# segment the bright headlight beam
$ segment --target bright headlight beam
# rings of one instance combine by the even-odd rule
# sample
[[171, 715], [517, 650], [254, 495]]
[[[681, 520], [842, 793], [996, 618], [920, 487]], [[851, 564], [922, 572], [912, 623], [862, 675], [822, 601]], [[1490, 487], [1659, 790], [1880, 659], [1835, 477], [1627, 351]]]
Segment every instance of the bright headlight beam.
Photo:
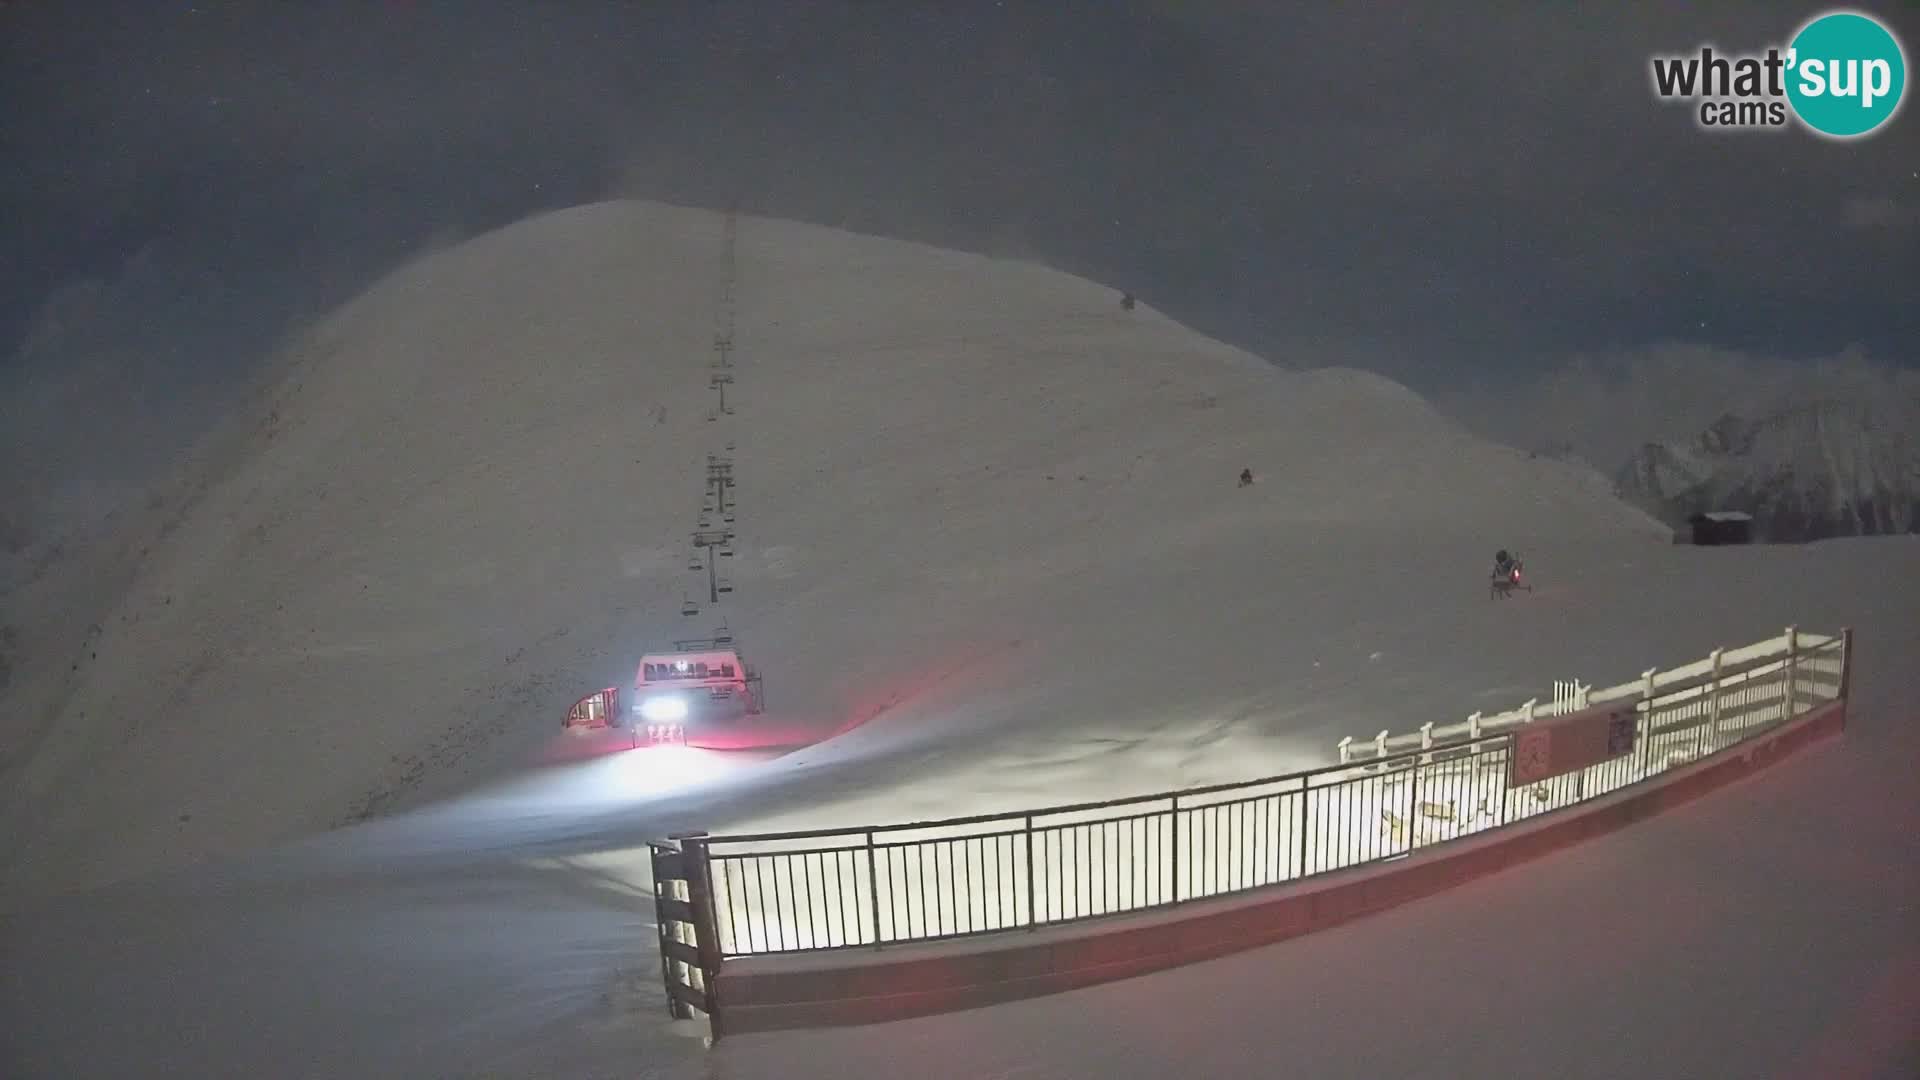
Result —
[[647, 721], [654, 722], [677, 721], [685, 718], [687, 711], [685, 699], [678, 697], [658, 697], [649, 699], [642, 703], [640, 710], [641, 714]]

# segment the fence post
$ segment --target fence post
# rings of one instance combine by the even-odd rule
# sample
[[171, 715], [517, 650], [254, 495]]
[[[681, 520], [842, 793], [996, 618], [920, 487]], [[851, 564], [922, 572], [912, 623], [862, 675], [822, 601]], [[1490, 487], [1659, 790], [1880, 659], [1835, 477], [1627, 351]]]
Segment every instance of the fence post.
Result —
[[1297, 817], [1297, 845], [1299, 856], [1299, 877], [1305, 878], [1308, 874], [1306, 839], [1307, 821], [1307, 799], [1311, 789], [1309, 781], [1303, 779], [1301, 783], [1299, 810]]
[[[679, 942], [673, 931], [674, 923], [659, 910], [663, 899], [679, 900], [673, 887], [673, 878], [663, 876], [661, 869], [663, 849], [674, 855], [683, 855], [678, 841], [668, 840], [649, 844], [656, 903], [656, 928], [661, 961], [662, 984], [667, 992], [669, 1015], [678, 1020], [693, 1019], [693, 1009], [672, 993], [677, 981], [676, 961], [669, 953], [667, 942]], [[686, 865], [682, 857], [681, 866]]]
[[1481, 726], [1482, 712], [1476, 711], [1468, 716], [1469, 734], [1470, 740], [1478, 740], [1481, 735]]
[[[1420, 726], [1422, 751], [1432, 750], [1433, 742], [1432, 730], [1435, 722], [1427, 721]], [[1419, 765], [1429, 763], [1431, 758], [1424, 754], [1416, 760], [1416, 772]]]
[[1790, 625], [1785, 630], [1786, 651], [1783, 707], [1781, 714], [1781, 722], [1786, 722], [1792, 718], [1794, 711], [1797, 668], [1797, 628]]
[[1537, 698], [1531, 699], [1522, 704], [1523, 723], [1531, 723], [1535, 721], [1536, 715]]
[[[1507, 814], [1507, 794], [1509, 789], [1515, 743], [1515, 733], [1510, 731], [1503, 736], [1506, 746], [1506, 767], [1499, 778], [1500, 794], [1498, 815], [1494, 827], [1503, 826], [1508, 823]], [[1531, 720], [1531, 702], [1528, 702], [1528, 719]]]
[[1026, 858], [1026, 872], [1028, 899], [1027, 905], [1028, 929], [1031, 931], [1037, 928], [1036, 907], [1036, 883], [1034, 867], [1034, 835], [1032, 825], [1032, 815], [1027, 815], [1024, 820], [1024, 831]]
[[1351, 746], [1354, 740], [1352, 736], [1346, 736], [1341, 739], [1338, 745], [1339, 756], [1339, 760], [1342, 765], [1350, 764]]
[[721, 968], [722, 956], [717, 930], [708, 842], [706, 834], [698, 834], [680, 838], [687, 865], [687, 881], [690, 905], [695, 918], [696, 948], [698, 952], [707, 1002], [710, 1038], [717, 1042], [723, 1034], [722, 1020], [723, 1010], [718, 991], [717, 978]]
[[1180, 841], [1181, 834], [1179, 816], [1179, 797], [1176, 792], [1171, 798], [1170, 820], [1171, 824], [1173, 849], [1172, 868], [1174, 879], [1172, 903], [1177, 904], [1181, 901], [1181, 886], [1183, 882], [1182, 865], [1182, 852], [1183, 846]]
[[1710, 655], [1711, 663], [1710, 701], [1708, 722], [1711, 732], [1711, 743], [1706, 752], [1711, 752], [1718, 747], [1721, 732], [1720, 727], [1722, 711], [1722, 678], [1724, 647], [1716, 647]]
[[876, 951], [882, 947], [882, 939], [879, 909], [881, 895], [878, 888], [877, 877], [877, 849], [875, 848], [873, 831], [869, 829], [866, 833], [866, 843], [871, 904], [873, 941]]
[[1641, 673], [1643, 706], [1640, 737], [1636, 742], [1636, 764], [1642, 778], [1651, 764], [1655, 714], [1653, 703], [1657, 668], [1650, 668]]
[[[1842, 669], [1840, 674], [1839, 699], [1844, 703], [1849, 700], [1853, 651], [1852, 653], [1853, 631], [1849, 628], [1843, 628], [1841, 633]], [[1842, 710], [1842, 727], [1845, 723], [1847, 708], [1843, 703]]]
[[[1422, 762], [1422, 756], [1416, 756], [1409, 780], [1409, 801], [1406, 815], [1407, 849], [1410, 854], [1418, 846], [1419, 806], [1419, 785]], [[1428, 729], [1432, 726], [1430, 722], [1423, 726], [1423, 735], [1429, 735]]]
[[1383, 763], [1387, 755], [1387, 742], [1389, 734], [1388, 730], [1382, 729], [1375, 738], [1375, 746], [1376, 760]]

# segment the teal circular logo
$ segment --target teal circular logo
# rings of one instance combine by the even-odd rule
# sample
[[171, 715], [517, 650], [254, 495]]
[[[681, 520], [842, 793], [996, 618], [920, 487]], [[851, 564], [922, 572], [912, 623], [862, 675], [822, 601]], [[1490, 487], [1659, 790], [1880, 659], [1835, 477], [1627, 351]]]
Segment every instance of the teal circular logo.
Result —
[[1786, 92], [1792, 108], [1801, 121], [1816, 132], [1834, 138], [1852, 138], [1872, 132], [1890, 120], [1898, 110], [1904, 95], [1906, 70], [1904, 52], [1893, 34], [1873, 18], [1853, 12], [1833, 12], [1816, 18], [1805, 25], [1790, 43]]

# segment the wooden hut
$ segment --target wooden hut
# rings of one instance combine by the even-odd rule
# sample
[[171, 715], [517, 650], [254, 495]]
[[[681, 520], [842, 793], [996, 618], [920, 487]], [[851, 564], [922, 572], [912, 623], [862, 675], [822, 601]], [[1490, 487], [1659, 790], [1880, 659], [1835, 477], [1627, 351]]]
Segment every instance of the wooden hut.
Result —
[[1744, 512], [1734, 511], [1717, 511], [1693, 514], [1689, 519], [1693, 543], [1697, 545], [1715, 545], [1748, 544], [1752, 542], [1752, 516]]

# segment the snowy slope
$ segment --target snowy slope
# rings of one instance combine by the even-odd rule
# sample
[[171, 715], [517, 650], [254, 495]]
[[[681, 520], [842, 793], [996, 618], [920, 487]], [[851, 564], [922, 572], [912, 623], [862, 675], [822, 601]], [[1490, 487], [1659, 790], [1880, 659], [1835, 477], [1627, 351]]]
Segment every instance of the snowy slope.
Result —
[[[1447, 1074], [1514, 1075], [1574, 1044], [1607, 1076], [1709, 1046], [1764, 1066], [1820, 1030], [1902, 920], [1912, 859], [1826, 885], [1854, 915], [1834, 920], [1765, 882], [1817, 880], [1855, 818], [1888, 808], [1875, 847], [1910, 831], [1912, 742], [1902, 655], [1920, 647], [1920, 547], [1902, 538], [1824, 550], [1677, 548], [1593, 474], [1473, 440], [1398, 386], [1352, 371], [1282, 375], [1084, 282], [1036, 269], [774, 222], [741, 223], [735, 417], [701, 420], [722, 234], [714, 215], [620, 203], [538, 218], [411, 266], [330, 321], [304, 348], [279, 397], [186, 472], [186, 495], [163, 507], [131, 591], [101, 621], [98, 663], [27, 674], [56, 722], [42, 730], [9, 706], [8, 892], [0, 917], [0, 1074], [12, 1075], [705, 1076], [1021, 1073], [1246, 1073], [1273, 1050], [1351, 1031], [1301, 1071], [1390, 1075], [1449, 1052]], [[665, 1022], [641, 845], [673, 829], [779, 822], [831, 825], [1034, 804], [1257, 773], [1327, 756], [1336, 737], [1514, 704], [1560, 676], [1606, 684], [1792, 624], [1859, 630], [1863, 711], [1828, 772], [1750, 815], [1707, 822], [1677, 856], [1651, 822], [1574, 883], [1634, 933], [1704, 910], [1716, 957], [1804, 944], [1792, 965], [1730, 965], [1725, 980], [1647, 951], [1611, 981], [1556, 983], [1577, 960], [1550, 943], [1593, 939], [1553, 884], [1499, 904], [1419, 908], [1326, 939], [1225, 961], [1235, 1009], [1222, 1014], [1218, 984], [1167, 996], [1152, 979], [1050, 999], [1051, 1024], [1001, 1009], [863, 1031], [744, 1040], [708, 1057], [690, 1026]], [[263, 850], [368, 805], [395, 810], [538, 755], [574, 695], [624, 674], [639, 647], [706, 622], [677, 616], [703, 453], [715, 439], [735, 440], [742, 540], [728, 617], [766, 669], [776, 712], [822, 727], [874, 717], [838, 739], [786, 757], [622, 754], [505, 779], [460, 798]], [[1627, 978], [1642, 1022], [1734, 993], [1822, 1003], [1766, 1019], [1716, 1005], [1650, 1030], [1594, 1027]], [[1495, 545], [1524, 550], [1540, 591], [1507, 605], [1485, 600], [1482, 563]], [[1706, 849], [1735, 886], [1697, 874], [1675, 901], [1675, 861]], [[1372, 973], [1347, 984], [1303, 980], [1302, 969]], [[1494, 1039], [1516, 1008], [1534, 1038]], [[1677, 953], [1703, 940], [1684, 919], [1669, 942]], [[63, 887], [112, 879], [116, 885], [51, 899]]]
[[[740, 1038], [703, 1052], [700, 1025], [666, 1020], [641, 845], [646, 838], [748, 812], [773, 797], [831, 802], [897, 783], [962, 798], [975, 776], [822, 768], [789, 773], [705, 761], [693, 777], [652, 772], [643, 753], [557, 769], [473, 797], [331, 833], [281, 851], [100, 890], [0, 919], [0, 1073], [34, 1079], [168, 1074], [312, 1077], [771, 1077], [924, 1076], [1262, 1076], [1277, 1061], [1308, 1077], [1439, 1075], [1898, 1077], [1910, 997], [1920, 863], [1909, 840], [1920, 821], [1913, 765], [1920, 757], [1909, 657], [1920, 651], [1920, 542], [1886, 538], [1835, 544], [1843, 559], [1778, 546], [1720, 551], [1658, 545], [1630, 560], [1602, 549], [1558, 566], [1581, 603], [1507, 603], [1460, 659], [1424, 649], [1401, 670], [1525, 686], [1538, 661], [1524, 646], [1537, 638], [1576, 643], [1595, 659], [1564, 672], [1601, 684], [1788, 621], [1857, 629], [1856, 707], [1844, 741], [1682, 810], [1461, 890], [1313, 937], [1172, 972], [1003, 1007], [873, 1027]], [[1032, 762], [1026, 780], [1050, 801], [1082, 782], [1073, 767]], [[1413, 607], [1447, 602], [1445, 582], [1402, 598]], [[1881, 1067], [1848, 1072], [1850, 1058]]]
[[[1130, 774], [1101, 772], [1125, 790], [1201, 776], [1189, 732], [1289, 734], [1306, 724], [1290, 706], [1331, 681], [1373, 678], [1365, 658], [1434, 638], [1403, 610], [1365, 633], [1326, 610], [1390, 603], [1418, 578], [1475, 588], [1487, 550], [1559, 537], [1611, 544], [1660, 535], [1649, 519], [1599, 494], [1593, 477], [1474, 440], [1399, 386], [1352, 370], [1285, 375], [1142, 309], [1123, 313], [1111, 291], [1049, 270], [785, 223], [748, 221], [740, 229], [735, 415], [709, 424], [707, 374], [722, 260], [722, 218], [709, 213], [616, 202], [535, 218], [413, 263], [327, 321], [301, 346], [283, 383], [188, 476], [129, 588], [93, 620], [99, 631], [16, 675], [9, 706], [5, 881], [9, 895], [34, 895], [252, 846], [443, 792], [528, 758], [577, 694], [625, 677], [640, 649], [711, 625], [678, 615], [705, 454], [721, 436], [737, 442], [741, 543], [726, 617], [766, 673], [780, 719], [826, 731], [889, 709], [847, 752], [903, 749], [981, 758], [992, 730], [1014, 728], [1066, 754], [1177, 730]], [[1277, 742], [1233, 767], [1263, 769], [1297, 759]], [[1237, 489], [1243, 465], [1261, 480]]]
[[[1920, 856], [1911, 840], [1920, 830], [1920, 735], [1909, 658], [1920, 653], [1920, 542], [1903, 538], [1844, 541], [1793, 583], [1802, 561], [1777, 548], [1743, 568], [1674, 555], [1658, 576], [1617, 584], [1664, 618], [1682, 622], [1681, 596], [1707, 608], [1751, 571], [1771, 592], [1768, 603], [1795, 605], [1812, 619], [1853, 621], [1861, 637], [1854, 701], [1845, 738], [1685, 807], [1505, 873], [1313, 936], [1161, 973], [1033, 1000], [882, 1025], [749, 1036], [721, 1042], [706, 1066], [723, 1077], [887, 1075], [907, 1060], [925, 1078], [1002, 1076], [1055, 1080], [1078, 1077], [1523, 1077], [1607, 1080], [1629, 1076], [1787, 1080], [1904, 1080], [1920, 1074], [1920, 908]], [[1641, 632], [1632, 621], [1594, 622], [1597, 641]]]

